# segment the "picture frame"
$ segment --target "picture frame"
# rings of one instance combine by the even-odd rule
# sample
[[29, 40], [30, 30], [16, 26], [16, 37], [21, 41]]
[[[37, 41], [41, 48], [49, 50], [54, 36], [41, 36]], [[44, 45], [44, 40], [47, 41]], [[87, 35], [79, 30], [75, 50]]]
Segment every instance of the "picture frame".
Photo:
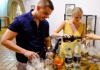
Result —
[[70, 15], [71, 15], [71, 12], [72, 10], [75, 6], [75, 4], [65, 4], [65, 14]]
[[31, 9], [35, 9], [35, 5], [31, 5]]

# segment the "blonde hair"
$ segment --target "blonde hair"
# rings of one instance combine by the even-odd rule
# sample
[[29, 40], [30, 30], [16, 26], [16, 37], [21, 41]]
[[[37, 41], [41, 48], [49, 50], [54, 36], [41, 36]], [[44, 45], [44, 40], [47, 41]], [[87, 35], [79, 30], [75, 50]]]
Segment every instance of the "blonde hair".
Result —
[[72, 14], [71, 16], [73, 17], [75, 14], [79, 13], [83, 15], [83, 11], [80, 7], [77, 7], [73, 8], [71, 15]]

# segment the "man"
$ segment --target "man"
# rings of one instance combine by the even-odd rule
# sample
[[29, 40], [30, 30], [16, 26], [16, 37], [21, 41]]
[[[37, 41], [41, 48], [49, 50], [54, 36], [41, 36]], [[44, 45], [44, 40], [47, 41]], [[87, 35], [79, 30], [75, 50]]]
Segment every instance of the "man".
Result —
[[[50, 14], [51, 14], [54, 9], [54, 7], [51, 1], [52, 0], [40, 0], [37, 5], [35, 9], [30, 11], [30, 12], [27, 13], [19, 16], [14, 19], [14, 20], [8, 28], [4, 34], [1, 41], [1, 44], [12, 50], [16, 52], [17, 64], [17, 69], [20, 70], [26, 70], [26, 65], [27, 61], [32, 59], [33, 58], [40, 57], [45, 58], [44, 47], [46, 47], [50, 48], [51, 46], [49, 34], [49, 24], [47, 20], [44, 18], [48, 18]], [[45, 53], [48, 54], [51, 58], [53, 53], [49, 52]], [[16, 37], [16, 44], [11, 41]]]

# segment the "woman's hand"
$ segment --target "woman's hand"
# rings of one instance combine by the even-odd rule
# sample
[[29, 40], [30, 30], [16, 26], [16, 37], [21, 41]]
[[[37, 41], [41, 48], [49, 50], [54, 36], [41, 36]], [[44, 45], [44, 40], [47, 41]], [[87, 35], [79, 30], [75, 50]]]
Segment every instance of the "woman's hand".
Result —
[[62, 36], [70, 38], [72, 35], [68, 34], [63, 34]]
[[84, 44], [86, 43], [86, 38], [82, 38], [82, 39], [81, 43]]
[[91, 39], [95, 40], [96, 36], [94, 33], [89, 33], [91, 34], [87, 34], [86, 37], [87, 39]]
[[89, 33], [91, 34], [87, 34], [86, 37], [88, 39], [96, 40], [100, 40], [100, 36], [93, 34], [95, 33]]

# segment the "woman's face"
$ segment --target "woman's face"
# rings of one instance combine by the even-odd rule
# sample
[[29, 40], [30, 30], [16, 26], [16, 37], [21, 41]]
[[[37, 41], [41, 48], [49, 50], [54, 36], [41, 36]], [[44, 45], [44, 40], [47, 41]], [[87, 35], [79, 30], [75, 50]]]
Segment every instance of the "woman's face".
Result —
[[81, 18], [82, 18], [82, 14], [80, 13], [75, 14], [73, 17], [72, 17], [74, 22], [80, 22]]

